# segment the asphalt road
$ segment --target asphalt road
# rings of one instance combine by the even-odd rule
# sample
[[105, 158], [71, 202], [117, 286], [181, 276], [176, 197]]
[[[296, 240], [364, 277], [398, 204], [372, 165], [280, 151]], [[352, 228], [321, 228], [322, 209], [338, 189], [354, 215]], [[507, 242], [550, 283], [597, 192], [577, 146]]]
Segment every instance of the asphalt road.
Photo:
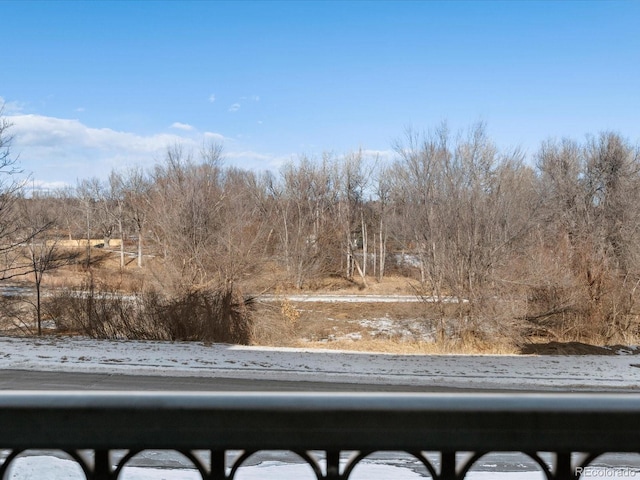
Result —
[[51, 372], [20, 370], [0, 370], [0, 390], [100, 390], [187, 391], [300, 391], [323, 392], [453, 392], [470, 390], [433, 386], [374, 385], [351, 383], [265, 380], [222, 378], [147, 376], [95, 373]]

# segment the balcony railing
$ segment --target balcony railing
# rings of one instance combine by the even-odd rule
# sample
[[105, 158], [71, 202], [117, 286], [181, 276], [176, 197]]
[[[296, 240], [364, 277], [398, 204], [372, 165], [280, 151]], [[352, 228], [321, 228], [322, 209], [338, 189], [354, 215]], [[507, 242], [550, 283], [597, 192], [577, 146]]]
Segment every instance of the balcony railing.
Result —
[[[0, 397], [0, 448], [9, 450], [0, 468], [0, 478], [4, 478], [16, 458], [26, 449], [54, 449], [64, 451], [78, 463], [88, 480], [116, 480], [133, 456], [144, 450], [175, 450], [187, 457], [205, 480], [231, 480], [252, 453], [264, 450], [290, 450], [308, 464], [317, 479], [349, 479], [354, 468], [368, 455], [377, 451], [404, 451], [416, 458], [432, 478], [445, 480], [462, 479], [476, 461], [488, 452], [519, 451], [530, 457], [547, 479], [577, 479], [597, 457], [607, 452], [640, 452], [640, 396], [633, 394], [434, 394], [219, 393], [101, 392], [1, 392]], [[230, 464], [226, 454], [232, 450], [244, 451]], [[208, 450], [207, 462], [194, 451]], [[345, 462], [343, 452], [356, 452]], [[111, 454], [117, 450], [127, 452], [117, 458]], [[465, 459], [459, 452], [471, 452]]]

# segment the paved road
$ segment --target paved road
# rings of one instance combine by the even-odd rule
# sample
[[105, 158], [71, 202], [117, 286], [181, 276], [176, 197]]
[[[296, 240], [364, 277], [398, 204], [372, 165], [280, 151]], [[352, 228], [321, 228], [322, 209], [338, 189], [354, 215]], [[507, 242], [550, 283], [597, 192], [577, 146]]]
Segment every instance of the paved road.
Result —
[[178, 377], [125, 375], [97, 373], [51, 372], [19, 370], [0, 370], [0, 390], [93, 390], [198, 391], [302, 391], [325, 392], [452, 392], [464, 390], [454, 388], [431, 386], [372, 385], [355, 383], [345, 383], [298, 381], [261, 380], [222, 378]]
[[356, 294], [309, 294], [283, 295], [263, 294], [256, 298], [260, 301], [267, 302], [283, 301], [281, 300], [286, 299], [293, 302], [335, 303], [416, 303], [421, 302], [434, 303], [440, 301], [444, 303], [458, 303], [458, 298], [447, 296], [440, 297], [409, 295], [387, 295], [365, 294], [360, 295]]

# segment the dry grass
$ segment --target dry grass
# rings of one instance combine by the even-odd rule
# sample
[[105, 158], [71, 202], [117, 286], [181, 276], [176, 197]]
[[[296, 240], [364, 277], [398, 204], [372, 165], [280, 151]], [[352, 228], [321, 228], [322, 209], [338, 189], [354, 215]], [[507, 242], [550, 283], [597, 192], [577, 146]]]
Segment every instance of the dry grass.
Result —
[[43, 286], [50, 289], [71, 288], [78, 288], [91, 279], [98, 284], [107, 288], [123, 292], [139, 292], [146, 283], [150, 283], [150, 279], [146, 269], [138, 269], [135, 258], [127, 257], [125, 267], [122, 271], [119, 264], [120, 260], [118, 254], [102, 250], [93, 250], [91, 254], [92, 269], [86, 269], [86, 256], [84, 252], [74, 265], [64, 267], [47, 273], [44, 279]]
[[[280, 302], [260, 304], [256, 317], [254, 344], [270, 346], [364, 351], [401, 354], [518, 354], [519, 348], [505, 336], [490, 336], [485, 332], [474, 332], [472, 326], [455, 319], [444, 321], [436, 320], [442, 311], [442, 306], [426, 303], [348, 303], [290, 302], [284, 296]], [[444, 310], [451, 315], [456, 307], [446, 305]]]
[[389, 339], [368, 339], [355, 341], [345, 340], [338, 340], [330, 342], [309, 342], [299, 341], [291, 345], [293, 347], [368, 352], [409, 355], [433, 355], [450, 354], [471, 355], [475, 354], [508, 355], [521, 353], [517, 347], [507, 344], [489, 344], [475, 341], [467, 342], [463, 340], [455, 341], [414, 342]]

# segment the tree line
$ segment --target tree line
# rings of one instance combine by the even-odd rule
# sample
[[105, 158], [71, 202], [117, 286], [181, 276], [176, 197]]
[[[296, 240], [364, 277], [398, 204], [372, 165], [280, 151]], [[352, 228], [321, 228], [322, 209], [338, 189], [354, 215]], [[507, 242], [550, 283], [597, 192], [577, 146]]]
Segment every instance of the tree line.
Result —
[[[359, 150], [342, 156], [326, 154], [317, 159], [302, 155], [273, 172], [257, 172], [225, 165], [222, 146], [208, 143], [197, 153], [177, 144], [167, 147], [163, 158], [147, 171], [137, 167], [111, 173], [108, 179], [82, 179], [76, 186], [54, 192], [31, 194], [12, 180], [8, 138], [9, 125], [4, 121], [0, 130], [0, 159], [3, 163], [0, 203], [0, 230], [5, 278], [23, 271], [16, 267], [16, 252], [28, 245], [51, 249], [55, 243], [42, 240], [87, 239], [84, 260], [91, 265], [91, 239], [101, 238], [106, 246], [117, 238], [121, 268], [125, 268], [126, 254], [135, 253], [138, 269], [148, 269], [148, 255], [164, 270], [156, 278], [167, 292], [186, 292], [213, 286], [242, 287], [251, 276], [272, 275], [275, 282], [297, 289], [311, 288], [329, 275], [347, 278], [364, 288], [390, 274], [413, 278], [419, 295], [457, 301], [454, 315], [467, 322], [497, 322], [501, 325], [518, 325], [519, 332], [559, 330], [573, 339], [593, 337], [609, 342], [638, 334], [640, 262], [640, 149], [615, 132], [604, 132], [582, 140], [562, 139], [545, 141], [528, 163], [520, 150], [499, 150], [481, 123], [454, 134], [444, 124], [426, 133], [407, 131], [393, 146], [394, 160], [370, 159]], [[39, 271], [33, 261], [30, 272]], [[47, 252], [31, 253], [32, 258]]]

